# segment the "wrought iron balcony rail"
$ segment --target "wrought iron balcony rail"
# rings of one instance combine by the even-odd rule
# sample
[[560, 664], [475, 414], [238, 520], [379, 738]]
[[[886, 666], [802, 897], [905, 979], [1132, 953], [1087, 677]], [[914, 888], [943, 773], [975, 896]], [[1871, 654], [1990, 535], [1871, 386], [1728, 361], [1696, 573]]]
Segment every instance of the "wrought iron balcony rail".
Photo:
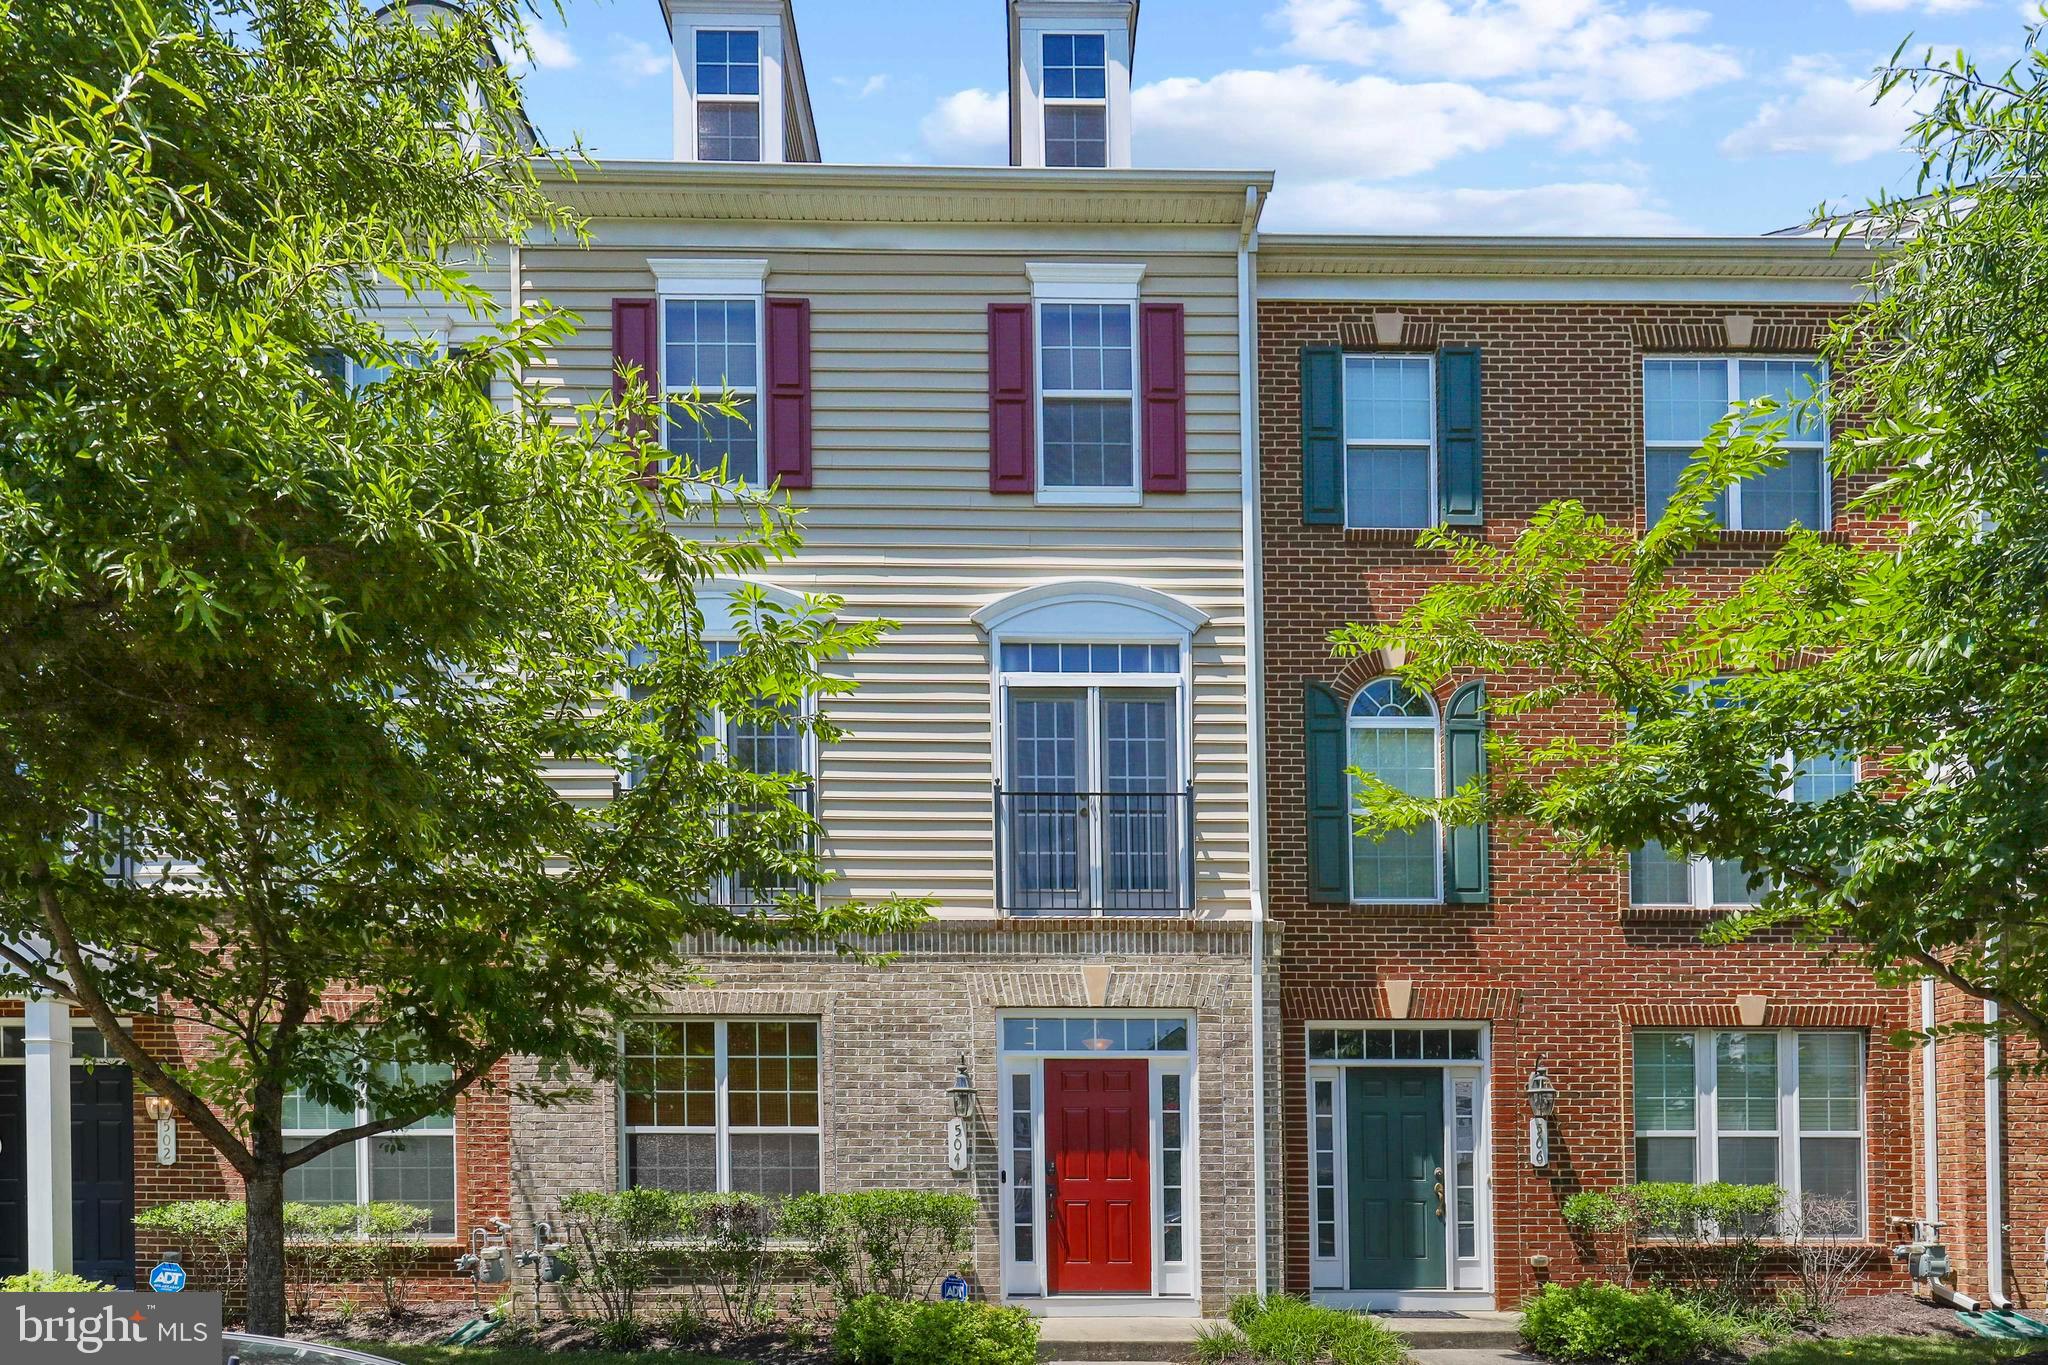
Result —
[[1003, 913], [1019, 916], [1174, 916], [1192, 913], [1194, 880], [1192, 788], [1094, 791], [995, 789], [998, 904]]

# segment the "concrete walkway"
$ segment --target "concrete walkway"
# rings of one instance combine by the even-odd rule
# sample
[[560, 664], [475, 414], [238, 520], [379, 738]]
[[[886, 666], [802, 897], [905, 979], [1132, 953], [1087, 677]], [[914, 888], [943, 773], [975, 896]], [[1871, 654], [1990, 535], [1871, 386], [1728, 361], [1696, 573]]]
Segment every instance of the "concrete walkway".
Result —
[[[1188, 1317], [1047, 1317], [1040, 1320], [1040, 1360], [1058, 1365], [1078, 1365], [1082, 1362], [1125, 1361], [1185, 1362], [1191, 1360], [1195, 1341], [1202, 1328], [1221, 1326], [1221, 1322]], [[1407, 1342], [1418, 1365], [1496, 1365], [1533, 1359], [1516, 1353], [1518, 1314], [1503, 1312], [1379, 1315], [1381, 1320]]]

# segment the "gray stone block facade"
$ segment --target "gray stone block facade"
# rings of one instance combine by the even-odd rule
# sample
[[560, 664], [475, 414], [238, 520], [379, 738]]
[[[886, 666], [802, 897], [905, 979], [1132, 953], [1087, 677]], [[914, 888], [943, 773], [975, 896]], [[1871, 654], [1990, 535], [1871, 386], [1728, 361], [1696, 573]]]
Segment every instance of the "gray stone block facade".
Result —
[[[821, 1184], [825, 1190], [908, 1188], [973, 1193], [983, 1206], [973, 1255], [977, 1292], [1000, 1299], [1003, 1154], [999, 1148], [1000, 1019], [1008, 1011], [1184, 1012], [1194, 1020], [1193, 1117], [1199, 1300], [1210, 1311], [1254, 1287], [1256, 1223], [1254, 1132], [1262, 1108], [1252, 1088], [1254, 1045], [1248, 925], [1171, 924], [939, 925], [863, 946], [897, 955], [883, 966], [847, 959], [824, 945], [806, 945], [770, 956], [711, 942], [693, 945], [708, 983], [667, 997], [654, 1013], [666, 1016], [815, 1018], [820, 1024]], [[615, 1086], [598, 1082], [582, 1103], [542, 1109], [514, 1101], [512, 1116], [514, 1218], [553, 1217], [564, 1194], [621, 1185], [620, 1106]], [[948, 1170], [945, 1134], [953, 1109], [947, 1092], [963, 1054], [978, 1091], [969, 1171]], [[514, 1080], [539, 1079], [525, 1062]]]

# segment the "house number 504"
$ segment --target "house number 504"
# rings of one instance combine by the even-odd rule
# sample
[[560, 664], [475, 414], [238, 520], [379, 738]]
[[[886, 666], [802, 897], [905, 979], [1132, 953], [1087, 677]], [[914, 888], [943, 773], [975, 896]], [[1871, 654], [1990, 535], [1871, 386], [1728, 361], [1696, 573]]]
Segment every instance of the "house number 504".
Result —
[[966, 1121], [957, 1117], [949, 1121], [947, 1132], [947, 1156], [949, 1169], [954, 1172], [963, 1172], [969, 1168], [969, 1145]]

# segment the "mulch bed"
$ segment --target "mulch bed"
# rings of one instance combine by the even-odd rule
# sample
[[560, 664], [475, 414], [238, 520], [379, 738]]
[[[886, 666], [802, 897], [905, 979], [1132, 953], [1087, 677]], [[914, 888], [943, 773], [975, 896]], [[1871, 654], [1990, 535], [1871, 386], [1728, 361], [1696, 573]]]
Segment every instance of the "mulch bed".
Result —
[[[354, 1345], [373, 1353], [378, 1344], [427, 1345], [437, 1343], [478, 1314], [467, 1305], [425, 1304], [396, 1320], [368, 1310], [345, 1317], [316, 1313], [310, 1323], [294, 1319], [291, 1336]], [[644, 1350], [687, 1350], [754, 1365], [810, 1365], [830, 1359], [829, 1348], [795, 1346], [778, 1330], [736, 1334], [713, 1322], [701, 1336], [673, 1340], [658, 1330], [663, 1310], [657, 1303], [647, 1313], [651, 1332]], [[564, 1318], [559, 1311], [548, 1311], [540, 1328], [533, 1328], [528, 1312], [501, 1326], [478, 1343], [479, 1349], [497, 1345], [532, 1347], [558, 1354], [601, 1349], [593, 1326]]]
[[[1909, 1294], [1895, 1293], [1879, 1295], [1850, 1297], [1842, 1302], [1835, 1318], [1819, 1331], [1800, 1331], [1791, 1340], [1838, 1339], [1865, 1337], [1919, 1337], [1942, 1336], [1973, 1340], [1977, 1335], [1961, 1323], [1954, 1309], [1940, 1307]], [[2015, 1359], [2007, 1365], [2048, 1365], [2048, 1350]], [[1774, 1347], [1755, 1343], [1744, 1351], [1747, 1356], [1761, 1355]]]

